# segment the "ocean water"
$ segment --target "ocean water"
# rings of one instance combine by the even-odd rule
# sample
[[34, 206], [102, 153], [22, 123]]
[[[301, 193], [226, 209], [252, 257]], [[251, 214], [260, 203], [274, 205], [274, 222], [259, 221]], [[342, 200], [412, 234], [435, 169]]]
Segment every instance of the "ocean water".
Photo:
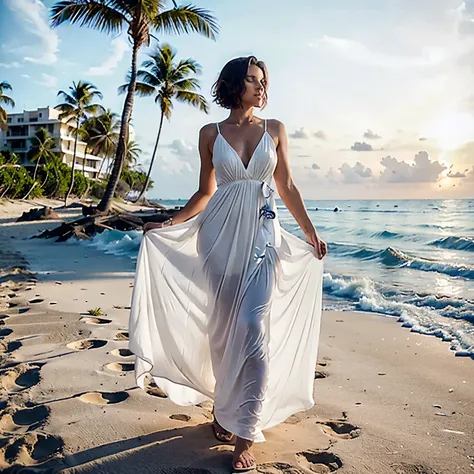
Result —
[[[437, 336], [448, 342], [456, 355], [474, 358], [474, 200], [398, 200], [305, 201], [308, 212], [320, 235], [328, 244], [328, 254], [324, 261], [324, 309], [369, 311], [398, 317], [402, 325], [416, 332]], [[88, 243], [106, 252], [136, 259], [142, 236], [140, 232], [106, 231]], [[304, 238], [294, 219], [281, 202], [277, 201], [279, 219], [284, 229]], [[186, 201], [160, 201], [168, 207], [183, 206]]]

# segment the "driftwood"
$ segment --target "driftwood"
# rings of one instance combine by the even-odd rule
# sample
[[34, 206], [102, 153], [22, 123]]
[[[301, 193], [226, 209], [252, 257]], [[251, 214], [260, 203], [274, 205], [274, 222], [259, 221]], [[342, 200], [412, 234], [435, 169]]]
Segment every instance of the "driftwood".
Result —
[[[84, 240], [88, 240], [95, 235], [103, 232], [106, 230], [117, 230], [122, 231], [141, 230], [146, 222], [162, 222], [166, 220], [178, 210], [172, 210], [152, 209], [147, 211], [127, 212], [120, 212], [116, 208], [106, 215], [87, 215], [72, 222], [66, 223], [64, 222], [59, 226], [51, 230], [45, 230], [40, 234], [31, 238], [55, 238], [58, 243], [67, 240], [71, 237]], [[85, 205], [84, 210], [88, 208]]]
[[17, 222], [30, 221], [42, 220], [53, 219], [58, 219], [59, 217], [53, 208], [48, 206], [44, 206], [46, 207], [30, 209], [29, 211], [25, 211], [17, 220]]

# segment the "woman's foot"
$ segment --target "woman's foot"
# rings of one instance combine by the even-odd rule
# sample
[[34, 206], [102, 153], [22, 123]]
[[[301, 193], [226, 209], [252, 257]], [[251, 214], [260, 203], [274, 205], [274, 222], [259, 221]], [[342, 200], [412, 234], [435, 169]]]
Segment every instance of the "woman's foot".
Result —
[[219, 441], [228, 443], [232, 441], [234, 437], [233, 433], [230, 432], [225, 429], [219, 424], [215, 418], [214, 417], [212, 424], [213, 429], [215, 437]]
[[253, 444], [253, 441], [248, 440], [238, 437], [237, 438], [235, 445], [233, 460], [233, 466], [234, 470], [238, 471], [242, 471], [251, 470], [255, 468], [256, 464], [254, 456], [249, 451]]
[[223, 428], [218, 422], [214, 415], [214, 408], [212, 411], [213, 419], [212, 426], [216, 439], [219, 441], [228, 443], [232, 441], [234, 437], [233, 433], [230, 432]]

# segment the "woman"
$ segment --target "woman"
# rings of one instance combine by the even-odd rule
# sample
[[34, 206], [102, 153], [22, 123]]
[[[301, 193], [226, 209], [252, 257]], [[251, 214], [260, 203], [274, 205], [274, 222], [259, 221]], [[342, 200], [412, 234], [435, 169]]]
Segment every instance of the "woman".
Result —
[[[233, 59], [225, 66], [213, 88], [216, 103], [231, 111], [229, 117], [219, 124], [208, 124], [201, 129], [199, 139], [201, 166], [199, 189], [182, 210], [165, 223], [147, 223], [138, 259], [130, 320], [130, 349], [137, 355], [136, 366], [137, 384], [143, 388], [145, 375], [149, 373], [173, 402], [182, 405], [198, 404], [206, 400], [214, 401], [214, 434], [220, 442], [231, 442], [236, 436], [233, 465], [235, 471], [252, 470], [256, 463], [250, 451], [253, 442], [265, 441], [262, 431], [283, 421], [295, 412], [310, 408], [314, 404], [312, 393], [320, 327], [323, 259], [328, 250], [308, 217], [302, 198], [290, 175], [287, 138], [283, 124], [276, 120], [265, 120], [254, 116], [254, 107], [263, 108], [267, 101], [268, 75], [265, 64], [252, 57]], [[306, 236], [307, 243], [279, 227], [271, 182], [273, 176], [280, 197]]]

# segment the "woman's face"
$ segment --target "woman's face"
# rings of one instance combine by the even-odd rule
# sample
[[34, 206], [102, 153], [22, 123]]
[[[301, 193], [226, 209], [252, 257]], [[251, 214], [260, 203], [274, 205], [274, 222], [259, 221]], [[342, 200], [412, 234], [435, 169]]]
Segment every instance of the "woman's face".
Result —
[[250, 106], [257, 107], [261, 107], [264, 102], [264, 93], [265, 89], [264, 87], [265, 81], [263, 72], [258, 66], [254, 65], [250, 65], [248, 69], [248, 73], [244, 80], [245, 88], [244, 93], [242, 97], [242, 103]]

